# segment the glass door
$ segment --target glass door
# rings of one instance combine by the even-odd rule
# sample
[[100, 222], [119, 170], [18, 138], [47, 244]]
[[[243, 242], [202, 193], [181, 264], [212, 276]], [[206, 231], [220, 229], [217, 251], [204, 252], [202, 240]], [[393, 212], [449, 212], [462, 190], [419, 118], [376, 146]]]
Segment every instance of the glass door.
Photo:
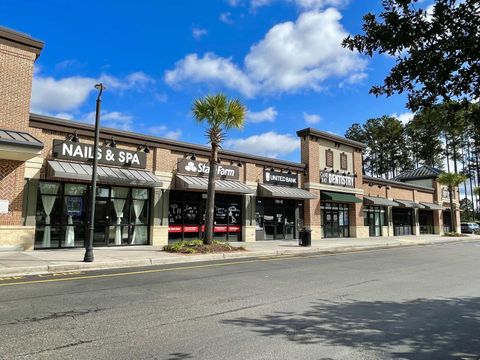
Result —
[[107, 233], [108, 229], [108, 225], [109, 218], [107, 209], [108, 205], [108, 199], [102, 199], [97, 198], [95, 204], [95, 214], [94, 227], [93, 246], [103, 246], [107, 245], [106, 239], [108, 238]]
[[275, 235], [275, 239], [284, 239], [285, 237], [285, 216], [284, 209], [277, 207], [275, 211], [276, 228]]

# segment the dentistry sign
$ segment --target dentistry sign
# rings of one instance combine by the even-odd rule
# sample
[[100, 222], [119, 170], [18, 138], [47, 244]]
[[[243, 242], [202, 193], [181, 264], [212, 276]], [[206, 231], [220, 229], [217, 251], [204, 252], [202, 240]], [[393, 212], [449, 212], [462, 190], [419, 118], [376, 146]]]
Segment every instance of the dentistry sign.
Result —
[[[119, 166], [125, 166], [146, 169], [146, 154], [142, 151], [134, 151], [109, 147], [105, 146], [101, 146], [98, 150], [97, 156], [99, 164]], [[94, 145], [61, 140], [53, 140], [53, 156], [58, 159], [86, 162], [93, 162], [93, 146]]]
[[[210, 171], [210, 167], [208, 163], [191, 160], [187, 158], [188, 159], [179, 159], [177, 163], [177, 172], [183, 174], [202, 176], [208, 176]], [[217, 164], [216, 177], [220, 179], [239, 180], [239, 168], [235, 166], [231, 166], [227, 165]]]
[[339, 174], [337, 173], [325, 172], [321, 172], [320, 177], [320, 182], [323, 184], [333, 185], [340, 186], [349, 187], [353, 187], [355, 186], [354, 181], [354, 177], [352, 176]]

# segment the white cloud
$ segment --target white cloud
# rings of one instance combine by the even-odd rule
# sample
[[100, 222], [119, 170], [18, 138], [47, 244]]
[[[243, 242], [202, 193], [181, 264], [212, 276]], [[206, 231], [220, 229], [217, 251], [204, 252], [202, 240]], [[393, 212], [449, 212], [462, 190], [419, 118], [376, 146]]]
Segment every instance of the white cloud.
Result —
[[233, 20], [231, 18], [231, 13], [229, 12], [225, 12], [220, 14], [219, 19], [220, 21], [226, 24], [233, 24]]
[[[344, 6], [348, 4], [350, 0], [283, 0], [285, 2], [291, 3], [303, 10], [316, 10], [323, 9], [329, 7], [336, 7], [336, 8]], [[252, 9], [254, 9], [265, 6], [268, 6], [275, 2], [280, 2], [281, 0], [249, 0], [248, 3]], [[236, 7], [243, 3], [238, 0], [231, 0], [227, 2], [231, 5], [229, 6]]]
[[102, 74], [98, 78], [75, 76], [58, 79], [41, 76], [40, 72], [37, 67], [33, 81], [31, 103], [31, 111], [36, 113], [47, 114], [58, 112], [67, 112], [76, 110], [86, 101], [91, 92], [96, 91], [93, 86], [100, 81], [105, 84], [108, 91], [142, 90], [145, 86], [154, 82], [154, 80], [143, 72], [134, 72], [122, 78], [115, 77], [107, 74]]
[[396, 118], [401, 121], [404, 125], [408, 124], [413, 118], [414, 114], [410, 112], [406, 112], [406, 113], [397, 114], [397, 113], [392, 114], [391, 116]]
[[[101, 126], [113, 128], [121, 130], [129, 131], [133, 130], [133, 116], [116, 111], [109, 112], [107, 111], [102, 111], [100, 116]], [[95, 123], [95, 111], [92, 111], [79, 118], [79, 121], [90, 123]]]
[[192, 36], [197, 40], [201, 39], [203, 36], [207, 35], [208, 31], [206, 29], [194, 27], [192, 30]]
[[428, 22], [430, 22], [432, 21], [434, 12], [435, 4], [432, 4], [426, 7], [428, 8], [425, 9], [426, 13], [426, 15], [425, 17]]
[[301, 14], [295, 23], [287, 22], [279, 24], [270, 29], [263, 40], [253, 46], [245, 59], [246, 66], [252, 77], [262, 84], [263, 88], [270, 91], [292, 91], [302, 88], [320, 90], [323, 82], [330, 77], [348, 77], [365, 69], [366, 62], [356, 54], [341, 46], [342, 40], [348, 35], [340, 23], [341, 15], [336, 9], [331, 8], [321, 12], [312, 11]]
[[119, 91], [121, 92], [127, 90], [135, 90], [139, 91], [144, 89], [147, 85], [155, 83], [155, 80], [143, 72], [139, 71], [130, 74], [123, 78], [116, 77], [106, 74], [102, 74], [98, 80], [106, 85], [107, 90]]
[[168, 95], [164, 93], [154, 93], [154, 97], [157, 101], [162, 103], [167, 102], [168, 98]]
[[163, 125], [159, 125], [157, 126], [153, 126], [148, 128], [148, 132], [154, 135], [174, 140], [178, 140], [181, 136], [182, 132], [180, 129], [174, 130], [168, 130], [167, 126]]
[[175, 64], [175, 70], [166, 71], [165, 76], [166, 83], [172, 86], [175, 86], [185, 82], [190, 83], [207, 83], [220, 84], [228, 88], [237, 90], [246, 96], [252, 96], [256, 91], [255, 86], [251, 81], [236, 65], [232, 63], [231, 58], [221, 58], [212, 53], [207, 53], [200, 59], [197, 54], [190, 54]]
[[319, 115], [315, 114], [311, 114], [304, 112], [303, 113], [303, 117], [306, 123], [309, 124], [316, 124], [320, 122], [321, 121], [321, 117]]
[[288, 154], [298, 149], [300, 146], [299, 140], [291, 135], [283, 134], [279, 134], [273, 131], [272, 131], [244, 138], [226, 140], [224, 146], [229, 149], [241, 152], [246, 152], [252, 154], [272, 157], [276, 157]]
[[249, 122], [253, 123], [270, 122], [274, 122], [278, 114], [277, 110], [273, 107], [269, 107], [264, 110], [256, 112], [249, 111], [247, 114], [246, 120]]
[[314, 9], [320, 9], [328, 7], [335, 7], [337, 8], [345, 5], [350, 1], [348, 0], [289, 0], [289, 1], [293, 2], [298, 6], [303, 9], [309, 10]]
[[227, 0], [227, 2], [230, 6], [235, 7], [239, 6], [241, 4], [241, 0]]
[[93, 91], [96, 80], [92, 78], [74, 76], [57, 80], [52, 77], [47, 77], [35, 76], [33, 80], [31, 103], [31, 111], [40, 113], [63, 112], [74, 110], [84, 103], [91, 91]]
[[271, 28], [262, 40], [252, 46], [249, 53], [245, 56], [243, 69], [235, 64], [231, 58], [222, 58], [210, 52], [201, 57], [196, 54], [190, 54], [176, 63], [174, 69], [165, 72], [165, 81], [171, 86], [193, 83], [201, 83], [221, 85], [229, 89], [238, 91], [248, 97], [252, 97], [261, 92], [262, 94], [288, 92], [292, 92], [302, 89], [321, 90], [325, 81], [330, 78], [345, 79], [350, 82], [365, 78], [366, 60], [355, 53], [342, 47], [340, 42], [348, 35], [340, 23], [341, 15], [336, 9], [331, 8], [322, 12], [314, 11], [302, 13], [296, 22], [286, 22], [278, 24]]

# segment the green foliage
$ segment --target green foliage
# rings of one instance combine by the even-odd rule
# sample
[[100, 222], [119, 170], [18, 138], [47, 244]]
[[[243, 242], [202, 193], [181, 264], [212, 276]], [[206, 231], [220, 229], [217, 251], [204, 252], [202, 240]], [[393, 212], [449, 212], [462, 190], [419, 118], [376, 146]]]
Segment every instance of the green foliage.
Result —
[[357, 123], [352, 125], [345, 134], [346, 137], [366, 144], [367, 148], [364, 159], [364, 171], [377, 176], [382, 176], [387, 178], [396, 176], [400, 172], [411, 168], [413, 164], [410, 158], [407, 143], [404, 125], [396, 118], [389, 116], [381, 116], [383, 117], [370, 119], [362, 126]]
[[193, 115], [197, 122], [202, 123], [206, 123], [208, 127], [207, 136], [211, 144], [220, 144], [225, 138], [224, 131], [234, 128], [243, 128], [246, 113], [246, 109], [239, 99], [229, 99], [223, 94], [220, 93], [215, 95], [209, 95], [195, 100], [192, 109]]
[[379, 53], [387, 54], [394, 58], [396, 63], [382, 84], [374, 86], [369, 91], [376, 96], [383, 95], [390, 96], [396, 93], [406, 92], [408, 96], [408, 107], [415, 111], [423, 106], [430, 107], [439, 101], [446, 101], [454, 99], [470, 101], [480, 98], [480, 73], [478, 65], [480, 60], [480, 5], [478, 0], [435, 0], [432, 14], [427, 14], [425, 9], [419, 8], [423, 5], [428, 6], [427, 1], [422, 4], [416, 0], [382, 0], [383, 11], [377, 16], [369, 12], [363, 18], [363, 35], [347, 36], [342, 45], [353, 51], [358, 51], [369, 56]]
[[449, 173], [443, 173], [438, 176], [437, 181], [439, 183], [442, 185], [446, 186], [451, 190], [457, 187], [462, 183], [467, 180], [467, 177], [461, 174]]
[[243, 247], [232, 246], [225, 242], [215, 240], [210, 244], [204, 244], [203, 240], [196, 239], [194, 240], [183, 240], [173, 244], [164, 245], [163, 250], [167, 252], [176, 253], [190, 254], [199, 253], [206, 253], [224, 252], [241, 251], [246, 249]]
[[204, 243], [211, 244], [213, 240], [213, 226], [215, 191], [215, 184], [216, 168], [218, 160], [218, 152], [222, 142], [225, 138], [225, 131], [234, 128], [242, 128], [244, 123], [246, 112], [245, 106], [237, 99], [230, 99], [221, 93], [214, 95], [209, 95], [195, 100], [192, 107], [193, 115], [197, 122], [207, 124], [206, 135], [211, 145], [210, 166], [210, 170], [208, 180], [207, 203], [206, 221], [205, 225], [206, 229]]

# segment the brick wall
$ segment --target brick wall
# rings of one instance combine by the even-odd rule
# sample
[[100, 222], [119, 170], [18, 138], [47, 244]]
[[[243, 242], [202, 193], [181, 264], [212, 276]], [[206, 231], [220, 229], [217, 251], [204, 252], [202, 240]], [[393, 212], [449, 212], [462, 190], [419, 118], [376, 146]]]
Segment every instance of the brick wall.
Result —
[[33, 66], [35, 58], [35, 54], [30, 52], [12, 47], [4, 44], [0, 44], [0, 128], [28, 131], [30, 105], [31, 91], [33, 75]]
[[[0, 44], [0, 128], [24, 131], [29, 131], [29, 118], [31, 91], [33, 75], [33, 66], [35, 59], [35, 54], [31, 52], [23, 50], [4, 44]], [[0, 160], [0, 199], [10, 201], [8, 214], [0, 214], [0, 225], [21, 225], [22, 221], [23, 194], [24, 180], [24, 163], [22, 162], [7, 160]]]
[[0, 225], [21, 225], [22, 219], [23, 196], [24, 178], [24, 163], [19, 161], [1, 160], [0, 163], [0, 199], [10, 201], [9, 210], [8, 214], [0, 214]]

